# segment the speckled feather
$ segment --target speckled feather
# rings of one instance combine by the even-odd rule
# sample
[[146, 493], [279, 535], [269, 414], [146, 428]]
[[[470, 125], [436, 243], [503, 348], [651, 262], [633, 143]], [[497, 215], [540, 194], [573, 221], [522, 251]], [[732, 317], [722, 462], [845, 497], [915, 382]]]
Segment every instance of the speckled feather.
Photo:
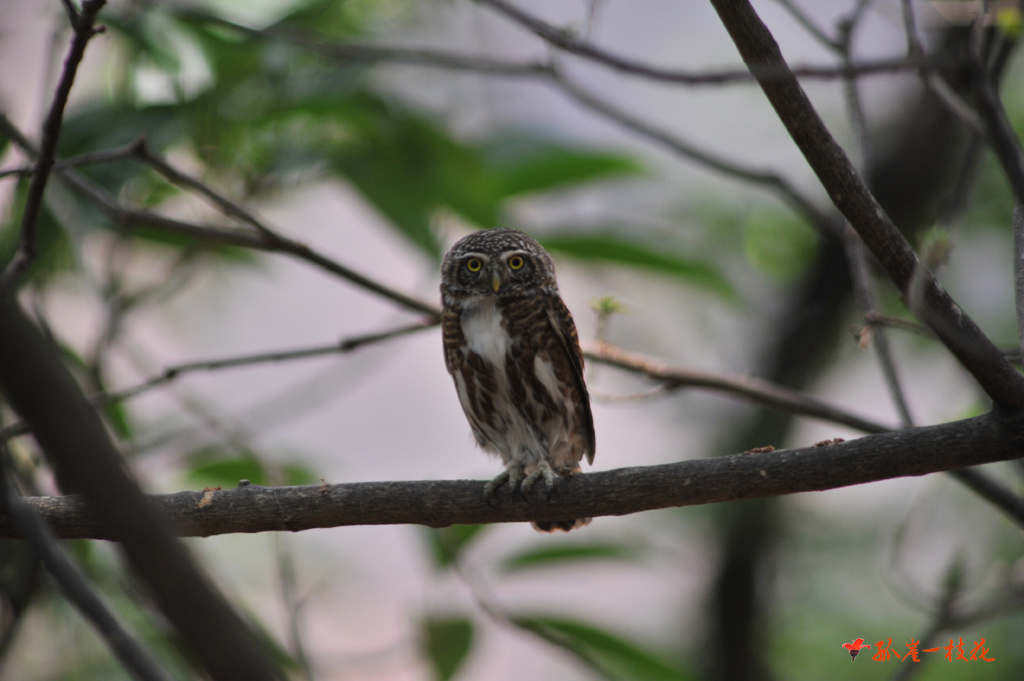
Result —
[[[442, 324], [446, 364], [475, 437], [481, 448], [499, 455], [504, 463], [528, 475], [545, 461], [558, 474], [566, 475], [579, 470], [579, 463], [584, 456], [592, 463], [595, 449], [593, 420], [583, 373], [583, 359], [573, 318], [560, 298], [550, 257], [535, 240], [515, 230], [486, 230], [468, 236], [454, 245], [442, 263]], [[587, 523], [588, 519], [533, 524], [541, 530], [570, 529]], [[524, 260], [515, 272], [507, 263], [518, 255]], [[469, 271], [467, 264], [471, 258], [479, 262], [478, 271]], [[500, 279], [500, 290], [495, 291], [491, 281]]]

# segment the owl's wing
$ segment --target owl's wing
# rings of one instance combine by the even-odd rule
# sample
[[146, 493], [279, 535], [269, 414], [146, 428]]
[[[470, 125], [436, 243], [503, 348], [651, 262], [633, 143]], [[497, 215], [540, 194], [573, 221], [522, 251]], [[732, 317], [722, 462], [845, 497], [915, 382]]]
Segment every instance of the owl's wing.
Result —
[[584, 361], [578, 338], [578, 334], [571, 313], [560, 298], [556, 295], [551, 297], [548, 307], [548, 319], [571, 365], [574, 379], [582, 402], [584, 423], [583, 424], [586, 447], [586, 454], [588, 463], [592, 464], [595, 452], [595, 433], [589, 395], [584, 378]]
[[460, 322], [460, 310], [445, 305], [441, 314], [441, 322], [446, 369], [450, 374], [454, 374], [458, 367], [460, 351], [464, 343], [463, 334]]

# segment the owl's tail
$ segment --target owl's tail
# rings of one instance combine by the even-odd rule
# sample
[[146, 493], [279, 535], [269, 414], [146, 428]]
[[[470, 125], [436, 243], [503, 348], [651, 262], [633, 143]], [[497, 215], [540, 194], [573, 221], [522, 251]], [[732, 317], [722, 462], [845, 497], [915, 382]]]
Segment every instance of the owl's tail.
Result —
[[556, 531], [568, 532], [574, 529], [581, 528], [590, 524], [592, 518], [580, 518], [572, 520], [549, 521], [531, 522], [531, 526], [536, 530], [542, 532], [552, 533]]

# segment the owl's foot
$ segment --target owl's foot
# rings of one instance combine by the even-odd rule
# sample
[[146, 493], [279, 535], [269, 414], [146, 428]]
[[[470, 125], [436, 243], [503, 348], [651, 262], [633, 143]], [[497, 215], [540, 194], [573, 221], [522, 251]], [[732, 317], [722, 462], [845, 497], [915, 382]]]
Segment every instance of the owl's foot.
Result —
[[539, 479], [543, 478], [545, 483], [548, 501], [555, 486], [555, 472], [547, 461], [543, 461], [522, 481], [521, 488], [523, 495], [528, 493]]
[[507, 482], [510, 490], [510, 496], [514, 495], [518, 490], [523, 476], [522, 466], [513, 463], [508, 465], [502, 472], [485, 485], [484, 492], [485, 499], [489, 502], [494, 498], [495, 491], [500, 487]]

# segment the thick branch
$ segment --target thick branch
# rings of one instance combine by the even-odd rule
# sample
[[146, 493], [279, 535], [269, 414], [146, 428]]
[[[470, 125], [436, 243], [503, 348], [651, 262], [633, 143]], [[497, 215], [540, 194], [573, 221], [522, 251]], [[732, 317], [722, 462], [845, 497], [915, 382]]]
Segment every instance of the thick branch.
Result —
[[1015, 410], [1024, 409], [1024, 379], [968, 316], [964, 314], [928, 271], [867, 188], [842, 149], [832, 137], [794, 76], [763, 78], [759, 75], [764, 66], [783, 67], [785, 63], [778, 46], [747, 0], [711, 0], [745, 61], [756, 77], [770, 102], [838, 209], [842, 212], [886, 271], [913, 310], [936, 334], [999, 406]]
[[240, 618], [194, 564], [185, 548], [170, 535], [164, 517], [148, 502], [132, 478], [93, 407], [89, 405], [60, 358], [58, 351], [24, 315], [13, 296], [0, 297], [0, 390], [11, 407], [29, 427], [53, 467], [62, 488], [79, 491], [88, 501], [98, 527], [103, 527], [104, 534], [120, 541], [137, 575], [144, 581], [160, 608], [209, 673], [216, 681], [233, 681], [237, 679], [272, 680], [276, 676]]
[[[269, 488], [245, 483], [235, 489], [155, 495], [149, 498], [182, 537], [273, 531], [291, 531], [353, 525], [416, 524], [437, 527], [462, 524], [551, 520], [567, 517], [625, 515], [644, 511], [831, 489], [904, 476], [915, 476], [1017, 458], [1024, 445], [1024, 418], [1001, 416], [995, 413], [963, 421], [866, 437], [830, 446], [731, 456], [575, 475], [559, 482], [549, 501], [545, 502], [543, 490], [535, 489], [525, 500], [498, 493], [491, 505], [485, 500], [481, 481], [408, 481]], [[110, 539], [110, 535], [77, 497], [40, 497], [29, 499], [60, 537]], [[15, 536], [8, 519], [0, 519], [0, 536]]]
[[68, 555], [36, 510], [26, 503], [12, 484], [8, 482], [4, 468], [5, 447], [0, 443], [0, 505], [31, 546], [57, 584], [84, 617], [89, 620], [125, 668], [139, 681], [170, 681], [170, 676], [166, 674], [149, 652], [120, 621], [101, 598], [81, 570]]

